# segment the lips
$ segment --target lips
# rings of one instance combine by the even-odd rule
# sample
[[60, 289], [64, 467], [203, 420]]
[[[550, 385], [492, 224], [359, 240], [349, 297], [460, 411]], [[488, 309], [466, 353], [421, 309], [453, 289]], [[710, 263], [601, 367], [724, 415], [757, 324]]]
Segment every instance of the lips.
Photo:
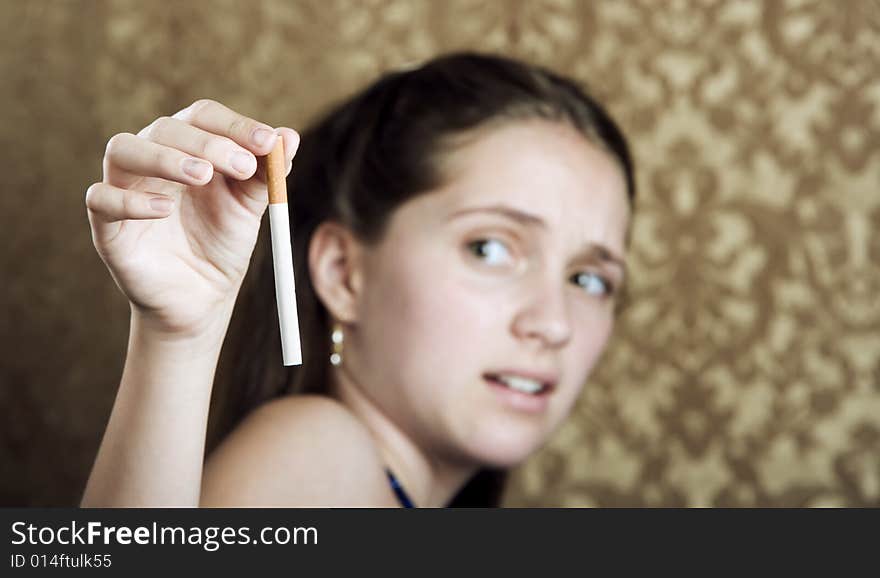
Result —
[[537, 416], [545, 414], [550, 406], [551, 394], [556, 387], [558, 379], [555, 374], [516, 370], [501, 370], [484, 373], [483, 377], [501, 406], [520, 415], [528, 415]]
[[519, 370], [500, 370], [486, 373], [483, 376], [490, 384], [505, 388], [522, 394], [533, 396], [546, 396], [555, 389], [558, 378], [553, 373]]

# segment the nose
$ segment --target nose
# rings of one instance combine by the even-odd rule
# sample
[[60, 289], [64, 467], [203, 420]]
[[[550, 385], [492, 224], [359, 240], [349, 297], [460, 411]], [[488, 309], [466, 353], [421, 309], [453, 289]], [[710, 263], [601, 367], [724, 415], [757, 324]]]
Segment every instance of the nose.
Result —
[[539, 341], [544, 347], [557, 348], [564, 346], [572, 337], [572, 325], [568, 309], [564, 287], [558, 283], [545, 282], [540, 288], [532, 292], [529, 298], [514, 317], [512, 330], [515, 336], [521, 339]]

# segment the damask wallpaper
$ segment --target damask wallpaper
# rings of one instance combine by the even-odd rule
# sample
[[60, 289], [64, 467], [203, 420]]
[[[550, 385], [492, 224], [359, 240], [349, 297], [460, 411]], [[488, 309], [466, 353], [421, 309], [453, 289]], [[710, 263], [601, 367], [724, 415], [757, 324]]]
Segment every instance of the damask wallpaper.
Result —
[[2, 505], [73, 505], [78, 502], [112, 404], [125, 353], [129, 309], [92, 248], [83, 200], [87, 186], [100, 178], [102, 151], [110, 135], [139, 128], [204, 96], [270, 123], [301, 127], [320, 110], [389, 69], [411, 65], [438, 53], [465, 48], [509, 54], [550, 66], [586, 84], [620, 121], [634, 148], [640, 192], [631, 248], [631, 302], [621, 315], [613, 341], [572, 416], [542, 451], [514, 473], [504, 504], [511, 506], [880, 506], [880, 266], [880, 42], [880, 2], [873, 0], [826, 1], [568, 0], [343, 0], [271, 1], [1, 0], [0, 103], [2, 288], [0, 499]]

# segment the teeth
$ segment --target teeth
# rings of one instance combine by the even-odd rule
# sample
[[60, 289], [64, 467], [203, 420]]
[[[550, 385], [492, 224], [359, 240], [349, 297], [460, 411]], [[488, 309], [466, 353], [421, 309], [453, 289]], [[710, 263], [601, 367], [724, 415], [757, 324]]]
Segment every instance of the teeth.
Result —
[[543, 389], [543, 384], [533, 380], [517, 376], [510, 376], [498, 375], [497, 379], [513, 389], [522, 392], [532, 394], [536, 393]]

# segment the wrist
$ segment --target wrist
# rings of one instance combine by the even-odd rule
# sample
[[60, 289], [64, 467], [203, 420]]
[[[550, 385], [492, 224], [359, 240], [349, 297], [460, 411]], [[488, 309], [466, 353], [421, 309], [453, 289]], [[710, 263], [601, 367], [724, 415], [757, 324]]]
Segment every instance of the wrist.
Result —
[[159, 341], [170, 343], [190, 343], [209, 342], [218, 340], [222, 341], [228, 329], [235, 304], [235, 298], [213, 304], [209, 310], [199, 312], [197, 318], [180, 320], [187, 315], [172, 315], [162, 314], [130, 303], [132, 329], [148, 335]]
[[191, 408], [202, 408], [207, 411], [225, 332], [215, 328], [192, 334], [166, 331], [162, 326], [156, 326], [153, 319], [133, 311], [121, 388], [137, 398], [140, 404], [146, 403], [145, 399], [171, 399], [176, 404], [183, 403]]
[[200, 324], [191, 326], [171, 326], [163, 320], [132, 306], [130, 325], [130, 346], [146, 347], [166, 352], [178, 352], [191, 358], [216, 357], [221, 349], [231, 318], [234, 302], [224, 310], [220, 310]]

